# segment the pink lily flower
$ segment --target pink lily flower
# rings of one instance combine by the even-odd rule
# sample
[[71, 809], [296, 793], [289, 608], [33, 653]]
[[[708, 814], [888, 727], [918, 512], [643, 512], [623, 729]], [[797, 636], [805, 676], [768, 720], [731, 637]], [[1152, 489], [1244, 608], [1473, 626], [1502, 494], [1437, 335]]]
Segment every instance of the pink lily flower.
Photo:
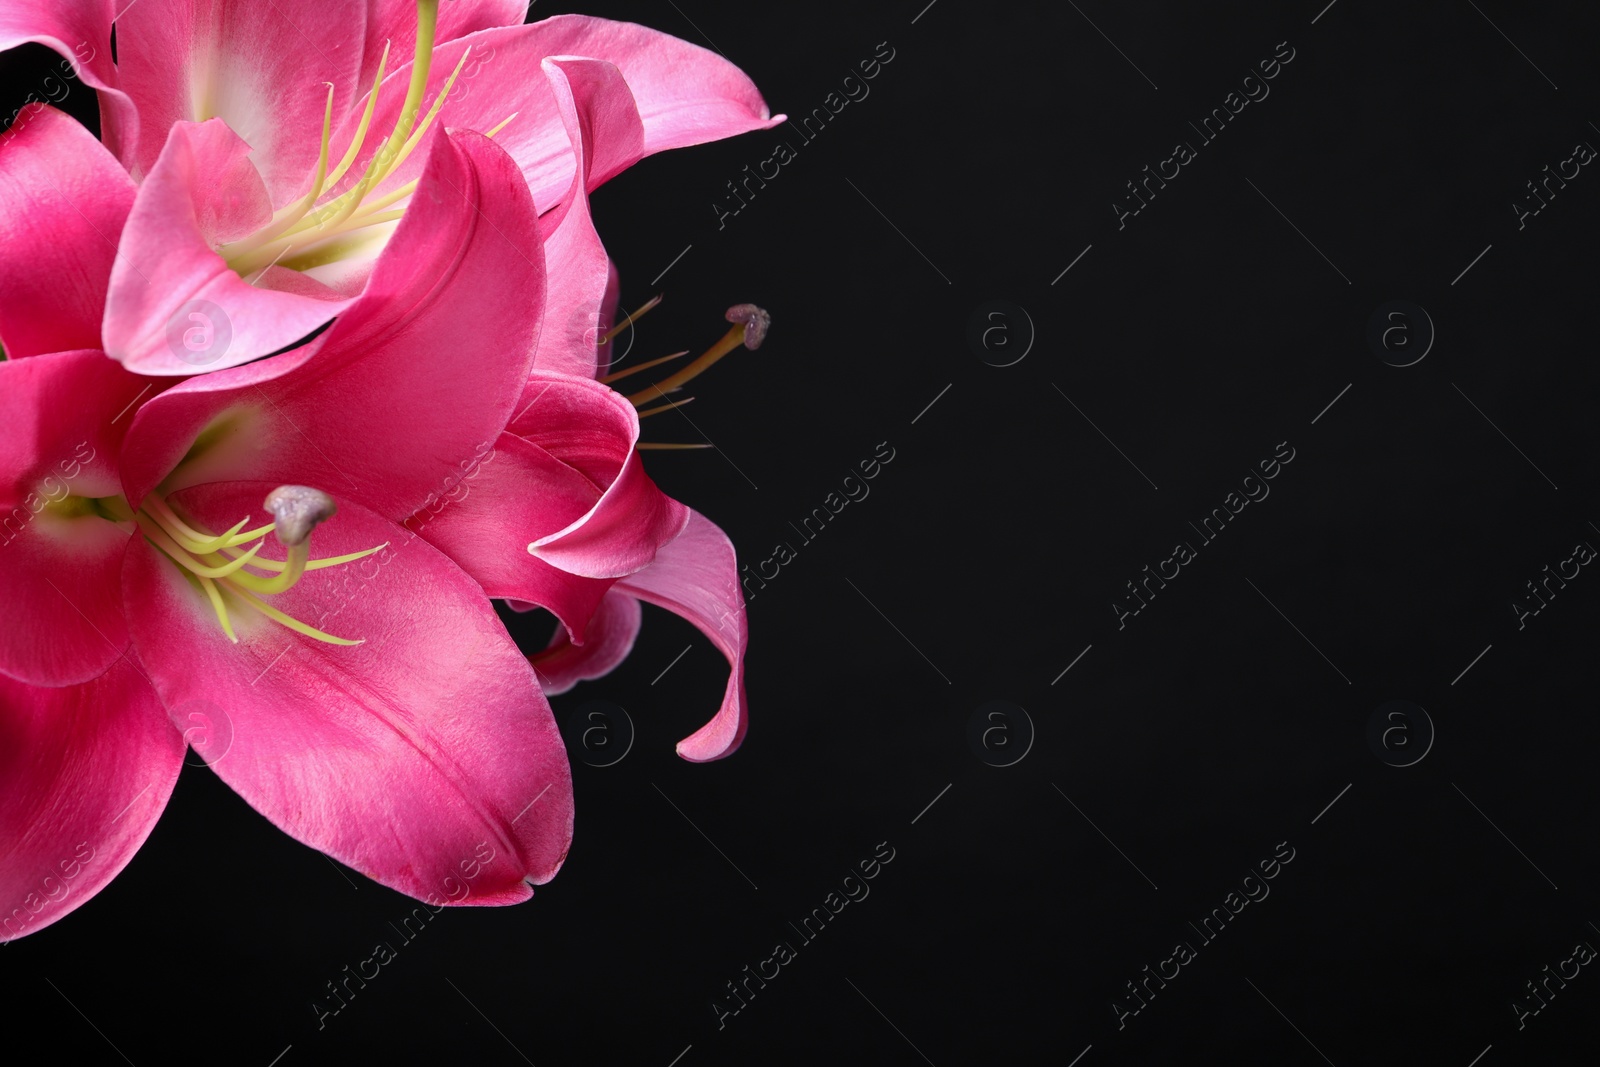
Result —
[[[568, 14], [521, 26], [526, 8], [516, 0], [276, 0], [269, 4], [232, 0], [10, 0], [0, 20], [0, 49], [34, 39], [70, 56], [77, 40], [97, 50], [81, 76], [101, 91], [105, 140], [140, 184], [111, 277], [102, 335], [108, 353], [139, 374], [185, 376], [234, 366], [289, 347], [370, 295], [368, 281], [383, 258], [412, 255], [393, 240], [404, 213], [420, 199], [461, 196], [461, 190], [428, 187], [422, 165], [428, 132], [446, 126], [490, 135], [512, 156], [541, 214], [562, 210], [578, 170], [561, 117], [560, 56], [597, 59], [618, 88], [607, 104], [631, 117], [626, 141], [598, 140], [586, 170], [586, 192], [647, 155], [776, 124], [750, 80], [715, 53], [636, 25]], [[108, 63], [112, 16], [116, 17], [118, 63]]]
[[[492, 597], [508, 599], [517, 609], [547, 608], [561, 624], [549, 647], [531, 658], [545, 692], [552, 696], [611, 671], [628, 656], [642, 624], [641, 600], [671, 610], [700, 629], [730, 662], [730, 678], [720, 709], [711, 720], [676, 746], [680, 757], [698, 762], [720, 759], [736, 750], [748, 729], [743, 660], [748, 634], [734, 548], [724, 533], [704, 517], [664, 495], [645, 474], [638, 450], [639, 418], [635, 402], [596, 380], [602, 339], [594, 324], [612, 322], [617, 304], [617, 277], [590, 218], [587, 193], [599, 158], [610, 147], [642, 144], [642, 121], [628, 102], [628, 86], [610, 63], [586, 59], [545, 60], [577, 165], [560, 209], [540, 218], [551, 282], [533, 368], [515, 413], [495, 446], [494, 461], [475, 472], [473, 493], [437, 516], [417, 515], [415, 530], [460, 563]], [[766, 331], [765, 312], [750, 308], [724, 342], [664, 385], [669, 391], [742, 342], [756, 348]], [[508, 529], [526, 542], [526, 552], [509, 551], [485, 532]], [[509, 515], [500, 502], [517, 501]]]
[[56, 344], [93, 342], [119, 218], [130, 214], [135, 187], [113, 157], [71, 120], [46, 108], [0, 150], [1, 283], [22, 278], [10, 244], [19, 241], [39, 273], [62, 284], [39, 289], [40, 308], [4, 304], [0, 332], [10, 357], [0, 368], [0, 591], [28, 623], [0, 631], [0, 940], [39, 930], [87, 900], [128, 862], [168, 800], [194, 710], [207, 708], [232, 728], [228, 746], [196, 746], [220, 777], [285, 832], [397, 890], [435, 903], [514, 904], [557, 873], [569, 848], [574, 808], [565, 749], [532, 672], [470, 574], [404, 525], [505, 427], [529, 370], [544, 290], [537, 213], [515, 160], [483, 135], [462, 131], [430, 142], [420, 185], [462, 190], [462, 198], [419, 198], [395, 231], [412, 255], [378, 263], [366, 285], [375, 298], [350, 308], [314, 343], [270, 359], [182, 381], [134, 375], [93, 346], [57, 352]]
[[[661, 606], [694, 624], [729, 659], [730, 679], [720, 708], [711, 720], [677, 745], [677, 754], [695, 763], [721, 759], [737, 749], [748, 728], [743, 663], [748, 634], [734, 548], [725, 534], [708, 519], [662, 494], [644, 474], [637, 449], [638, 415], [625, 398], [596, 381], [552, 372], [536, 372], [530, 379], [522, 410], [496, 442], [493, 461], [475, 472], [472, 493], [433, 516], [415, 516], [412, 528], [471, 573], [489, 596], [550, 611], [562, 625], [548, 649], [530, 658], [547, 695], [563, 693], [580, 681], [607, 675], [627, 657], [642, 625], [640, 600]], [[527, 552], [507, 551], [502, 535], [508, 525], [527, 539]], [[507, 515], [503, 501], [516, 502]]]

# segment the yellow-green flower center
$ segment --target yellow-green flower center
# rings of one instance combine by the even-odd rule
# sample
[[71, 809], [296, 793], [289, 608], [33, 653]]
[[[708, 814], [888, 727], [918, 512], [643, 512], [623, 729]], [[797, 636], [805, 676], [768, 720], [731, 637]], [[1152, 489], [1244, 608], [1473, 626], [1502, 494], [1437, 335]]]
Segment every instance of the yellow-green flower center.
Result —
[[[387, 43], [359, 124], [344, 157], [329, 171], [329, 156], [334, 88], [329, 84], [317, 166], [309, 193], [283, 208], [258, 232], [217, 249], [231, 269], [247, 279], [274, 265], [302, 271], [338, 261], [387, 238], [406, 208], [394, 206], [414, 194], [418, 182], [413, 180], [369, 201], [368, 196], [404, 163], [430, 129], [472, 51], [469, 46], [419, 124], [418, 119], [428, 80], [437, 26], [439, 0], [418, 0], [418, 25], [414, 61], [408, 91], [392, 131], [364, 167], [360, 178], [349, 190], [320, 204], [328, 190], [335, 188], [357, 160], [370, 129], [388, 59]], [[487, 134], [492, 137], [512, 119], [508, 118]]]
[[[219, 535], [182, 519], [159, 493], [153, 491], [135, 511], [119, 496], [78, 502], [109, 520], [131, 524], [205, 594], [229, 640], [238, 643], [230, 612], [250, 608], [293, 631], [322, 642], [349, 646], [363, 642], [331, 635], [290, 616], [263, 599], [292, 589], [306, 572], [354, 562], [383, 550], [388, 543], [363, 551], [318, 559], [309, 558], [310, 529], [333, 514], [336, 506], [328, 495], [304, 487], [284, 486], [270, 494], [264, 507], [275, 516], [273, 522], [245, 531], [246, 518]], [[286, 558], [280, 561], [259, 557], [271, 532], [286, 549]]]

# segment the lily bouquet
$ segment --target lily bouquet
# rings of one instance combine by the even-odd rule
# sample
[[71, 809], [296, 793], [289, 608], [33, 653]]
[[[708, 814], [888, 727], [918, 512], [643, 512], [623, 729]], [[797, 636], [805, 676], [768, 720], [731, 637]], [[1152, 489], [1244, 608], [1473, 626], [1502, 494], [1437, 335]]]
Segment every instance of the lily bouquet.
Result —
[[[396, 890], [436, 904], [522, 902], [561, 868], [574, 828], [570, 769], [545, 696], [611, 671], [632, 649], [645, 600], [684, 616], [727, 656], [731, 674], [720, 710], [677, 748], [694, 762], [728, 756], [743, 740], [745, 620], [733, 546], [712, 522], [661, 492], [641, 464], [638, 421], [723, 354], [766, 335], [766, 312], [738, 304], [723, 342], [655, 385], [622, 395], [611, 384], [651, 363], [601, 377], [620, 283], [590, 216], [589, 192], [645, 156], [777, 124], [748, 77], [713, 53], [641, 26], [567, 15], [523, 26], [524, 0], [11, 0], [0, 11], [0, 50], [35, 41], [57, 51], [99, 95], [101, 137], [45, 104], [29, 105], [0, 139], [0, 662], [0, 941], [35, 932], [81, 905], [126, 866], [169, 800], [188, 743], [246, 801], [289, 834]], [[492, 599], [549, 611], [560, 624], [548, 648], [524, 655], [496, 615]]]

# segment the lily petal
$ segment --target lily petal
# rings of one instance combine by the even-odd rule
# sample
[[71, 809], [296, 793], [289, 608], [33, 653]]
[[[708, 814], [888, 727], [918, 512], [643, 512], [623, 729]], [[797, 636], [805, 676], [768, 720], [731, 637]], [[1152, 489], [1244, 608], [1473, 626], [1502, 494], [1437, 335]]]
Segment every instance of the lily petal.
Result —
[[[229, 643], [202, 594], [149, 545], [138, 541], [130, 551], [123, 580], [134, 641], [167, 708], [209, 700], [231, 725], [231, 744], [201, 753], [225, 782], [282, 830], [391, 888], [435, 903], [510, 904], [529, 898], [530, 886], [553, 878], [570, 846], [573, 811], [570, 773], [561, 737], [526, 661], [474, 582], [437, 550], [359, 504], [341, 498], [338, 513], [311, 536], [318, 553], [341, 554], [389, 542], [389, 549], [358, 567], [348, 565], [314, 572], [271, 603], [296, 618], [366, 643], [348, 648], [312, 641], [242, 607], [233, 616], [240, 644]], [[173, 505], [215, 527], [260, 505], [269, 483], [213, 483], [174, 494]], [[417, 610], [417, 596], [426, 590], [427, 610]]]
[[407, 520], [405, 526], [439, 548], [477, 581], [489, 597], [515, 600], [552, 611], [577, 641], [584, 641], [585, 629], [610, 584], [610, 580], [582, 577], [566, 572], [527, 552], [527, 543], [582, 517], [601, 495], [601, 490], [583, 474], [536, 445], [509, 433], [501, 435], [493, 451], [466, 476]]
[[177, 123], [134, 200], [112, 273], [103, 329], [107, 352], [135, 372], [179, 377], [231, 367], [285, 348], [325, 323], [350, 302], [325, 289], [322, 300], [299, 291], [284, 292], [247, 282], [231, 269], [215, 248], [253, 232], [272, 217], [272, 199], [250, 158], [252, 148], [218, 118], [204, 123]]
[[529, 657], [544, 693], [549, 697], [571, 690], [578, 682], [600, 678], [616, 668], [630, 654], [641, 627], [642, 615], [639, 600], [625, 593], [607, 592], [588, 624], [584, 644], [573, 644], [569, 631], [559, 626], [546, 650]]
[[[599, 335], [610, 325], [605, 313], [612, 265], [592, 221], [588, 195], [589, 179], [595, 168], [621, 170], [643, 156], [643, 131], [633, 97], [617, 67], [601, 60], [546, 59], [541, 66], [555, 93], [560, 113], [576, 160], [576, 170], [562, 206], [541, 217], [546, 259], [551, 280], [544, 327], [539, 337], [533, 365], [541, 369], [594, 378], [598, 361]], [[596, 161], [596, 149], [609, 155]]]
[[[517, 117], [495, 137], [519, 163], [542, 213], [559, 205], [577, 167], [555, 94], [540, 68], [545, 57], [584, 57], [608, 61], [620, 69], [635, 100], [644, 131], [643, 154], [702, 143], [776, 125], [754, 84], [738, 68], [713, 52], [639, 25], [576, 15], [560, 15], [531, 24], [484, 30], [435, 47], [431, 61], [427, 97], [434, 98], [469, 47], [473, 50], [458, 86], [447, 99], [437, 121], [452, 128], [488, 131], [514, 113]], [[402, 106], [411, 74], [409, 63], [385, 77], [372, 127], [390, 129]], [[625, 158], [596, 149], [609, 162], [591, 168], [590, 190], [614, 176]], [[415, 164], [407, 161], [378, 188], [388, 188], [415, 177]], [[353, 116], [333, 142], [340, 152], [349, 144], [357, 121]], [[346, 175], [344, 187], [354, 185], [355, 177]], [[363, 149], [365, 159], [377, 149]]]
[[0, 943], [38, 931], [80, 907], [122, 871], [148, 836], [167, 803], [182, 766], [184, 739], [169, 721], [155, 692], [130, 662], [119, 660], [100, 676], [82, 684], [53, 688], [36, 688], [0, 675]]
[[124, 0], [116, 23], [119, 83], [137, 107], [142, 130], [125, 161], [137, 177], [152, 173], [170, 126], [219, 118], [253, 149], [251, 158], [275, 204], [286, 202], [303, 190], [316, 163], [329, 83], [334, 86], [334, 115], [344, 115], [369, 87], [359, 81], [368, 7], [366, 0], [272, 0], [266, 3], [243, 3], [226, 0]]
[[312, 344], [266, 360], [190, 379], [143, 407], [134, 424], [123, 472], [129, 501], [138, 501], [175, 469], [207, 428], [206, 445], [169, 482], [174, 488], [227, 477], [314, 485], [358, 501], [400, 522], [461, 478], [460, 460], [491, 447], [511, 413], [520, 384], [526, 380], [545, 284], [534, 208], [514, 164], [504, 151], [480, 135], [464, 132], [434, 141], [424, 184], [379, 263], [362, 298]]
[[668, 609], [698, 627], [730, 661], [731, 674], [720, 710], [706, 725], [677, 744], [677, 754], [690, 761], [705, 762], [729, 756], [742, 743], [747, 727], [743, 661], [748, 641], [748, 629], [733, 546], [721, 529], [696, 512], [680, 537], [661, 548], [651, 566], [618, 581], [613, 589]]
[[[121, 145], [137, 134], [137, 112], [131, 100], [117, 88], [120, 79], [111, 54], [112, 29], [119, 3], [115, 0], [9, 0], [0, 7], [0, 53], [28, 42], [42, 43], [64, 57], [76, 77], [99, 92], [105, 145], [120, 159], [126, 160]], [[47, 84], [40, 86], [47, 96], [55, 90]]]
[[99, 347], [107, 287], [119, 237], [134, 197], [134, 184], [115, 158], [78, 122], [52, 107], [42, 106], [20, 118], [0, 140], [0, 293], [0, 342], [11, 359], [52, 352]]
[[118, 494], [117, 458], [128, 410], [153, 384], [135, 377], [97, 351], [78, 351], [0, 362], [0, 597], [15, 617], [0, 629], [0, 672], [34, 685], [58, 686], [82, 683], [101, 674], [122, 655], [127, 643], [118, 576], [130, 531], [81, 507], [82, 499]]
[[[616, 263], [612, 260], [608, 265], [607, 281], [599, 312], [597, 327], [602, 335], [616, 325], [621, 295], [621, 279]], [[617, 338], [607, 341], [597, 338], [599, 354], [593, 376], [599, 376], [610, 371], [625, 356], [630, 346], [623, 344], [623, 355], [617, 355]], [[537, 369], [537, 356], [534, 364]], [[627, 333], [630, 326], [622, 332]]]
[[535, 372], [524, 395], [535, 394], [508, 427], [564, 463], [580, 471], [604, 491], [590, 508], [558, 528], [529, 539], [528, 552], [566, 572], [595, 578], [621, 577], [647, 565], [662, 545], [677, 537], [689, 521], [690, 509], [662, 493], [646, 473], [635, 446], [640, 432], [636, 410], [622, 395], [591, 379]]

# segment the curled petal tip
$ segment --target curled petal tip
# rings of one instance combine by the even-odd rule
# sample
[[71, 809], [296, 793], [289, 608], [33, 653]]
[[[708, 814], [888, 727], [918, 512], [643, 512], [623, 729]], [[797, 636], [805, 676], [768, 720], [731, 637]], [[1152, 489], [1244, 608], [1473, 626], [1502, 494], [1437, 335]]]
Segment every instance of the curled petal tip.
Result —
[[763, 342], [770, 328], [771, 316], [765, 309], [753, 304], [746, 303], [732, 306], [725, 313], [726, 320], [731, 323], [742, 323], [745, 327], [743, 345], [750, 350], [757, 350]]
[[274, 489], [267, 497], [262, 507], [275, 518], [275, 535], [286, 548], [304, 544], [316, 526], [336, 514], [337, 504], [331, 496], [319, 490], [303, 486], [285, 485]]

